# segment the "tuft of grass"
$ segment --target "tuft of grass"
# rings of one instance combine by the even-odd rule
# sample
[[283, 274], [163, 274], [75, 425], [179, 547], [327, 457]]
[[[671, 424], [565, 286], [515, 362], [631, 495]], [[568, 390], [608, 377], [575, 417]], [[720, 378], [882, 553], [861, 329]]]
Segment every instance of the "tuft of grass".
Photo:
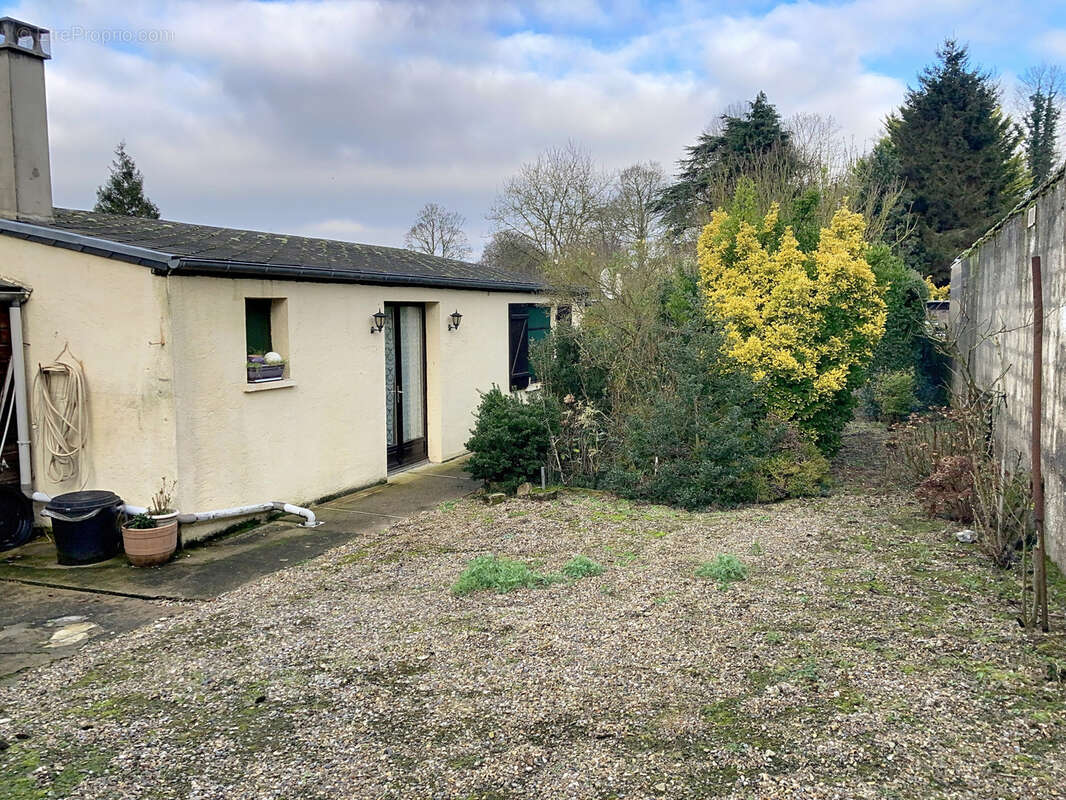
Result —
[[737, 557], [730, 554], [720, 554], [712, 561], [706, 562], [696, 569], [695, 573], [696, 577], [714, 580], [723, 588], [736, 581], [746, 580], [748, 573], [748, 567], [741, 562]]
[[573, 558], [563, 566], [561, 572], [567, 577], [573, 580], [577, 580], [586, 577], [598, 576], [605, 571], [605, 567], [593, 560], [583, 555], [578, 555]]
[[758, 540], [754, 540], [750, 547], [750, 551], [751, 555], [756, 556], [763, 555], [764, 551], [761, 545]]
[[469, 594], [476, 591], [493, 590], [499, 593], [506, 593], [519, 588], [533, 588], [547, 585], [553, 582], [552, 578], [534, 571], [528, 564], [504, 558], [498, 558], [494, 555], [483, 555], [471, 560], [452, 588], [452, 593], [458, 596]]
[[342, 556], [336, 561], [336, 565], [340, 566], [344, 566], [356, 563], [366, 558], [369, 554], [369, 550], [364, 548]]

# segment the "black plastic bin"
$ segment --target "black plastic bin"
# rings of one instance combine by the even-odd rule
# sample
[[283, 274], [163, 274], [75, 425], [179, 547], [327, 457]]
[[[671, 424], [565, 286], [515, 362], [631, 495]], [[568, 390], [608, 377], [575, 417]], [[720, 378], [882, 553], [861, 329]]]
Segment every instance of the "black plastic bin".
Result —
[[46, 506], [42, 513], [52, 520], [52, 529], [56, 547], [58, 563], [62, 565], [78, 565], [94, 563], [115, 557], [121, 550], [121, 538], [118, 516], [123, 503], [122, 499], [110, 491], [79, 491], [56, 496]]
[[18, 547], [29, 541], [33, 533], [34, 512], [31, 500], [22, 493], [18, 487], [6, 486], [0, 486], [0, 551]]

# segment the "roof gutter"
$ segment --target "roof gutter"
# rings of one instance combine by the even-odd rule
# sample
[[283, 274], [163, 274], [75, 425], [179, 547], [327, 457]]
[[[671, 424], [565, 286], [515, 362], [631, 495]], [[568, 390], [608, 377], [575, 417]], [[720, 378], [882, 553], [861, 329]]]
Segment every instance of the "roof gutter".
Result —
[[537, 293], [548, 291], [548, 287], [538, 283], [518, 281], [489, 281], [472, 278], [438, 277], [353, 269], [338, 269], [292, 265], [270, 265], [254, 262], [202, 259], [180, 256], [53, 227], [0, 218], [0, 234], [107, 258], [111, 258], [149, 267], [161, 275], [197, 275], [236, 278], [281, 279], [320, 282], [439, 288], [448, 288], [510, 292]]
[[173, 255], [162, 252], [51, 227], [38, 225], [0, 218], [0, 233], [48, 245], [61, 247], [89, 254], [126, 261], [144, 266], [168, 268], [176, 259]]
[[290, 265], [269, 265], [253, 262], [202, 259], [182, 257], [166, 269], [166, 274], [211, 276], [218, 277], [272, 279], [340, 283], [354, 283], [374, 285], [464, 289], [491, 291], [538, 293], [547, 291], [548, 287], [538, 283], [515, 281], [488, 281], [472, 278], [435, 277], [431, 276], [352, 269], [339, 269]]

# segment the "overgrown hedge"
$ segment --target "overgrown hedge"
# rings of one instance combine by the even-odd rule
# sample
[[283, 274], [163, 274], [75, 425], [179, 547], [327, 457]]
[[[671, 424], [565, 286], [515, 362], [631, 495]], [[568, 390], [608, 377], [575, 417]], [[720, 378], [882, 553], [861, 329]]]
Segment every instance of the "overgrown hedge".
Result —
[[[724, 333], [703, 311], [694, 280], [680, 275], [664, 283], [656, 297], [643, 349], [627, 348], [615, 329], [605, 329], [610, 317], [591, 314], [579, 328], [560, 324], [534, 351], [535, 367], [544, 384], [540, 395], [519, 400], [495, 389], [484, 395], [468, 447], [473, 453], [468, 468], [476, 478], [507, 491], [538, 476], [540, 465], [548, 465], [556, 479], [565, 484], [607, 488], [625, 497], [693, 509], [821, 493], [826, 487], [829, 466], [810, 437], [771, 418], [762, 391], [745, 371], [723, 355]], [[627, 369], [610, 368], [623, 359]]]
[[870, 368], [871, 379], [867, 392], [866, 402], [875, 415], [890, 419], [895, 417], [894, 412], [882, 413], [876, 394], [879, 382], [894, 372], [897, 391], [903, 380], [898, 374], [908, 372], [913, 376], [914, 408], [925, 408], [945, 404], [947, 397], [947, 387], [950, 377], [950, 363], [928, 334], [926, 305], [929, 295], [928, 285], [916, 271], [909, 268], [882, 243], [869, 248], [867, 259], [884, 289], [887, 315], [884, 335], [875, 351]]

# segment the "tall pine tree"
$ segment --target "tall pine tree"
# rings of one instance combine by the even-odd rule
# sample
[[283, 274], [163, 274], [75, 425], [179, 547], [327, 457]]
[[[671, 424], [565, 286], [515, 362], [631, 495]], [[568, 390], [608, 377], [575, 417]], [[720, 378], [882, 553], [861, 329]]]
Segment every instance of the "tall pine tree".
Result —
[[967, 48], [949, 39], [937, 52], [938, 62], [921, 73], [918, 87], [908, 91], [904, 105], [888, 122], [888, 132], [912, 201], [914, 237], [908, 265], [941, 284], [949, 279], [951, 262], [1018, 201], [1026, 183], [1025, 169], [1018, 153], [1019, 135], [1000, 107], [998, 90], [989, 74], [970, 67]]
[[686, 156], [681, 160], [677, 181], [662, 191], [653, 207], [675, 236], [700, 223], [697, 215], [700, 210], [711, 210], [729, 201], [740, 178], [750, 176], [759, 171], [772, 172], [775, 178], [787, 181], [799, 166], [800, 160], [777, 111], [763, 92], [759, 92], [743, 115], [722, 114], [718, 131], [702, 133], [696, 143], [686, 148]]
[[143, 186], [143, 176], [125, 149], [124, 140], [116, 148], [114, 161], [111, 166], [107, 182], [98, 188], [94, 211], [127, 216], [157, 219], [161, 216], [158, 207], [145, 196]]

